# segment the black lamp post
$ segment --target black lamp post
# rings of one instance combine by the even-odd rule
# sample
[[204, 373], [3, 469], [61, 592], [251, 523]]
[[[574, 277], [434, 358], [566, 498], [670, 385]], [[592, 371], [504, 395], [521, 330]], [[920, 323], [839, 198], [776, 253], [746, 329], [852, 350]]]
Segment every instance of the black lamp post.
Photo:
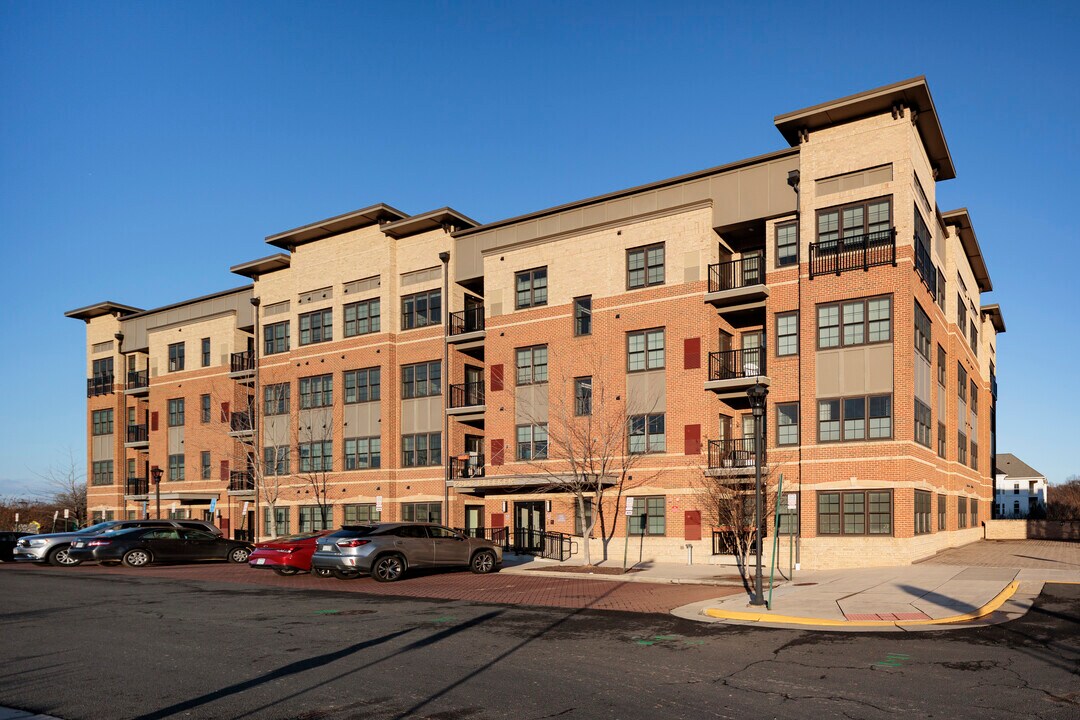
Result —
[[156, 505], [156, 509], [157, 519], [161, 520], [160, 484], [163, 472], [159, 466], [154, 465], [151, 469], [151, 478], [155, 487]]
[[762, 478], [762, 462], [764, 439], [764, 417], [768, 387], [760, 383], [756, 383], [747, 390], [747, 395], [753, 412], [755, 433], [754, 442], [755, 474], [755, 540], [756, 568], [754, 597], [750, 604], [754, 606], [761, 606], [765, 605], [763, 590], [762, 567], [762, 552], [761, 548], [763, 495]]

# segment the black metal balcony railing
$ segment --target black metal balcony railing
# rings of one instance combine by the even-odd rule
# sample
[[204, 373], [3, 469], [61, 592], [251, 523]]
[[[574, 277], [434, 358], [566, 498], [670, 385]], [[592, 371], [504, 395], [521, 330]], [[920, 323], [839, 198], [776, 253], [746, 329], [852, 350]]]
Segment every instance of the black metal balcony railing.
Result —
[[990, 384], [991, 386], [991, 394], [996, 400], [998, 396], [998, 385], [997, 381], [996, 376], [991, 376]]
[[[708, 459], [710, 469], [727, 469], [754, 468], [757, 463], [757, 457], [754, 438], [738, 438], [740, 439], [717, 440], [709, 440]], [[765, 453], [763, 447], [761, 461], [765, 461]]]
[[230, 419], [230, 426], [231, 432], [249, 432], [253, 430], [253, 418], [250, 411], [243, 411], [241, 412], [232, 412]]
[[149, 483], [148, 478], [142, 477], [128, 477], [125, 483], [125, 495], [147, 495], [149, 490]]
[[237, 492], [248, 491], [253, 491], [255, 486], [254, 479], [254, 473], [249, 470], [242, 470], [240, 471], [230, 471], [229, 480], [229, 491]]
[[709, 266], [709, 286], [708, 291], [711, 293], [763, 284], [765, 281], [763, 256], [754, 255]]
[[87, 382], [87, 397], [90, 397], [105, 394], [109, 394], [113, 393], [114, 377], [112, 374], [93, 375]]
[[450, 313], [450, 327], [449, 332], [450, 336], [480, 331], [485, 330], [485, 325], [484, 306], [479, 306], [456, 312]]
[[255, 355], [253, 351], [245, 351], [241, 352], [232, 353], [230, 357], [230, 371], [234, 373], [240, 372], [253, 371], [255, 368]]
[[485, 463], [485, 458], [483, 454], [470, 454], [467, 458], [455, 457], [450, 459], [451, 478], [460, 479], [478, 477], [483, 477], [485, 473], [484, 469]]
[[757, 377], [766, 375], [766, 355], [765, 346], [755, 348], [751, 348], [714, 352], [709, 354], [709, 380], [722, 380]]
[[144, 424], [127, 425], [127, 443], [148, 442], [148, 426]]
[[933, 298], [937, 299], [937, 270], [933, 263], [929, 250], [917, 236], [914, 240], [915, 252], [915, 268], [918, 274]]
[[149, 385], [149, 370], [142, 370], [140, 371], [129, 371], [127, 375], [127, 381], [126, 388], [130, 390], [133, 389], [147, 388]]
[[480, 406], [485, 404], [485, 386], [482, 380], [473, 382], [451, 385], [450, 388], [450, 407], [453, 408]]
[[896, 264], [896, 245], [895, 228], [854, 236], [834, 240], [810, 243], [810, 278], [827, 274], [839, 274], [843, 272], [860, 269], [867, 270], [871, 267]]

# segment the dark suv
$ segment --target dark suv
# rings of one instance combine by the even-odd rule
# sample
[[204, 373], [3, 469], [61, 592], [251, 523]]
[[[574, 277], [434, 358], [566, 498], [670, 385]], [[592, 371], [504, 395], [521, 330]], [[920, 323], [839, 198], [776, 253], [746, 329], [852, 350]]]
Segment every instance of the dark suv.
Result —
[[102, 534], [106, 532], [125, 529], [151, 527], [169, 527], [201, 530], [219, 536], [223, 533], [210, 522], [182, 520], [145, 520], [132, 520], [106, 521], [72, 532], [31, 535], [19, 538], [13, 552], [13, 559], [17, 561], [39, 563], [47, 563], [60, 566], [73, 566], [79, 564], [83, 561], [69, 557], [68, 551], [73, 540]]
[[340, 530], [319, 539], [311, 564], [312, 572], [331, 570], [336, 577], [344, 579], [366, 573], [379, 582], [397, 581], [411, 568], [459, 566], [467, 566], [475, 573], [483, 574], [497, 571], [502, 564], [502, 548], [489, 540], [468, 537], [443, 526], [427, 523], [377, 523], [368, 525], [345, 526]]

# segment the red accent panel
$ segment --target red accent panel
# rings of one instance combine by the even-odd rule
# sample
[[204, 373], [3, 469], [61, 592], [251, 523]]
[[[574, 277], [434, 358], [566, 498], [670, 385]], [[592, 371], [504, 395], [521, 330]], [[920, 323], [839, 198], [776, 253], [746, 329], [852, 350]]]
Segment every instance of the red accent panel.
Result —
[[220, 461], [220, 465], [221, 481], [225, 482], [229, 482], [229, 461], [227, 460]]
[[493, 439], [490, 441], [491, 453], [491, 465], [503, 465], [504, 461], [504, 440], [500, 439]]
[[150, 431], [158, 431], [158, 411], [154, 411], [150, 413]]
[[701, 540], [701, 512], [698, 510], [686, 510], [684, 513], [684, 539], [690, 541], [697, 541]]
[[491, 521], [491, 528], [496, 529], [500, 529], [505, 527], [504, 513], [493, 513], [490, 515]]
[[225, 423], [229, 422], [230, 418], [230, 402], [221, 402], [221, 422]]
[[501, 364], [497, 364], [490, 367], [490, 387], [491, 391], [502, 391], [504, 386], [504, 366]]
[[684, 455], [699, 455], [701, 452], [701, 428], [700, 424], [684, 425]]
[[684, 339], [684, 369], [699, 369], [701, 366], [701, 339], [697, 337], [693, 338], [688, 338]]

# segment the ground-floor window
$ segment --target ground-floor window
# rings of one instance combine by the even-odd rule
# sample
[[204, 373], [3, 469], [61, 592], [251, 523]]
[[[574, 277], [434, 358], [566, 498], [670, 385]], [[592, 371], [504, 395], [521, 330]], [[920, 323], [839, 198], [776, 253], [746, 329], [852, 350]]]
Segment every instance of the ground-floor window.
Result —
[[633, 497], [632, 514], [627, 517], [628, 535], [638, 535], [663, 536], [666, 531], [666, 520], [665, 513], [666, 505], [664, 496]]
[[442, 523], [442, 512], [441, 503], [435, 502], [427, 503], [403, 503], [401, 506], [402, 520], [409, 522], [415, 521], [420, 522]]
[[914, 494], [914, 531], [916, 535], [931, 533], [931, 493], [924, 491], [920, 491], [916, 490]]
[[978, 501], [973, 498], [969, 500], [970, 510], [970, 518], [972, 527], [978, 527], [979, 523], [978, 510]]
[[892, 491], [847, 491], [845, 492], [819, 492], [817, 497], [818, 503], [818, 535], [888, 535], [892, 533]]
[[[290, 534], [290, 509], [287, 507], [274, 507], [275, 527], [272, 533], [278, 536], [286, 536]], [[264, 508], [264, 534], [272, 534], [271, 528], [270, 507]]]
[[574, 508], [574, 535], [583, 536], [586, 528], [592, 523], [593, 509], [592, 499], [584, 498], [585, 513], [583, 518], [581, 512], [581, 508], [577, 497], [573, 497], [571, 501]]
[[381, 513], [376, 508], [376, 504], [352, 504], [344, 506], [344, 521], [345, 525], [370, 523], [379, 521], [381, 517]]
[[964, 497], [958, 497], [957, 506], [958, 528], [967, 528], [967, 514], [968, 510], [967, 505], [968, 500]]
[[172, 520], [185, 520], [190, 519], [190, 511], [185, 508], [180, 509], [174, 509], [170, 510], [168, 514], [168, 518]]
[[299, 528], [300, 532], [308, 532], [322, 530], [332, 529], [333, 525], [333, 510], [332, 506], [299, 506]]
[[942, 531], [946, 530], [947, 516], [947, 500], [945, 495], [937, 495], [938, 530]]

